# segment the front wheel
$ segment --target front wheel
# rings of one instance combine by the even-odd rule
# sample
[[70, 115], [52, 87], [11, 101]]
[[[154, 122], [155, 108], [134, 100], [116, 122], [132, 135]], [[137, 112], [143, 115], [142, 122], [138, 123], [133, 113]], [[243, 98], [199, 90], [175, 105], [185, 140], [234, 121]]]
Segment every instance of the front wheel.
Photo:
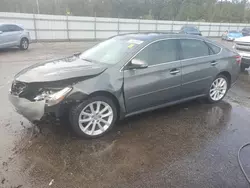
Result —
[[77, 135], [88, 138], [94, 138], [99, 137], [103, 135], [112, 129], [117, 118], [117, 111], [116, 107], [114, 103], [110, 98], [102, 96], [96, 96], [88, 99], [84, 101], [80, 104], [72, 108], [70, 114], [70, 121], [73, 129]]
[[208, 97], [207, 97], [209, 102], [211, 103], [215, 103], [221, 101], [225, 96], [228, 90], [228, 86], [229, 86], [228, 80], [225, 76], [221, 75], [217, 76], [215, 80], [212, 83], [209, 90]]
[[24, 39], [21, 39], [19, 47], [21, 50], [27, 50], [29, 46], [29, 40], [26, 38], [22, 38]]

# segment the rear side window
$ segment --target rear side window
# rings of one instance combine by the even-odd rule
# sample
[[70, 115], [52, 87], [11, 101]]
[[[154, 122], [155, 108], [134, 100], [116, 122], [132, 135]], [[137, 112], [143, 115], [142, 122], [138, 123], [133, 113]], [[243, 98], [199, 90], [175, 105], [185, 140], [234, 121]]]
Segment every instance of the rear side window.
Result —
[[210, 43], [207, 43], [207, 46], [208, 44], [211, 49], [211, 54], [218, 54], [221, 50], [221, 48], [217, 46]]
[[186, 59], [199, 57], [206, 56], [210, 55], [210, 50], [208, 46], [204, 42], [200, 40], [190, 39], [182, 39], [181, 38], [180, 43], [182, 50], [183, 54], [182, 52], [183, 57], [181, 58]]
[[8, 29], [7, 25], [1, 25], [0, 27], [0, 31], [5, 32], [9, 32], [9, 27]]
[[152, 44], [147, 47], [140, 52], [135, 58], [143, 61], [147, 63], [149, 64], [147, 65], [155, 65], [164, 63], [178, 60], [177, 51], [177, 40], [173, 39], [169, 39], [167, 40], [159, 41]]

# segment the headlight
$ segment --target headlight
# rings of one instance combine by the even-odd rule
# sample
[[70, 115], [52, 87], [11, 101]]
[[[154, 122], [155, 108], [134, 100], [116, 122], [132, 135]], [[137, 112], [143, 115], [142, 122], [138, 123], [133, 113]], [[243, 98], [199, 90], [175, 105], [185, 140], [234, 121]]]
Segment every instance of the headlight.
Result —
[[35, 101], [46, 100], [46, 104], [49, 106], [52, 106], [57, 104], [62, 101], [65, 97], [72, 89], [71, 87], [67, 87], [61, 90], [51, 94], [50, 92], [45, 92], [39, 95], [34, 98]]
[[46, 103], [48, 106], [52, 106], [57, 104], [62, 101], [65, 97], [72, 89], [73, 88], [67, 87], [53, 94], [49, 95], [46, 101]]

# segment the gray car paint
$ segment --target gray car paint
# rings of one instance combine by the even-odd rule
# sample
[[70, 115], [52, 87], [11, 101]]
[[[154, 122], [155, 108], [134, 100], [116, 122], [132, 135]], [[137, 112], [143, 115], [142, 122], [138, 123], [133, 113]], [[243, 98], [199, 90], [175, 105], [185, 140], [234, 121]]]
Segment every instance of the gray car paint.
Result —
[[[194, 98], [206, 95], [209, 88], [209, 86], [218, 74], [224, 71], [231, 75], [231, 83], [235, 82], [238, 76], [239, 68], [234, 57], [237, 54], [217, 44], [216, 45], [222, 48], [222, 51], [217, 55], [165, 63], [155, 66], [150, 66], [144, 69], [139, 69], [127, 70], [126, 66], [134, 57], [138, 53], [149, 45], [159, 40], [178, 39], [184, 39], [186, 38], [206, 41], [214, 44], [215, 43], [202, 37], [185, 35], [161, 35], [159, 34], [149, 40], [145, 40], [143, 44], [120, 62], [114, 65], [102, 67], [97, 75], [82, 81], [75, 82], [73, 85], [73, 89], [64, 101], [75, 101], [79, 102], [92, 95], [106, 95], [112, 97], [117, 105], [120, 118], [149, 110], [177, 103]], [[23, 81], [22, 78], [26, 78], [25, 74], [30, 71], [35, 75], [35, 69], [40, 67], [35, 64], [34, 69], [29, 67], [28, 71], [22, 71], [16, 76], [16, 80]], [[177, 68], [181, 70], [180, 74], [171, 75], [169, 71], [175, 68]], [[85, 66], [81, 66], [82, 75], [84, 76], [87, 71], [93, 71], [88, 68], [84, 70]], [[124, 37], [137, 39], [137, 35], [125, 35]], [[211, 65], [211, 61], [215, 60], [218, 62], [215, 66]], [[51, 75], [59, 70], [54, 69], [49, 71]], [[61, 63], [65, 64], [63, 59]], [[77, 63], [74, 60], [72, 64]], [[68, 75], [71, 72], [66, 71]], [[74, 76], [74, 68], [72, 74]], [[78, 58], [76, 61], [80, 61]], [[80, 62], [84, 64], [85, 62]]]
[[23, 70], [16, 75], [15, 78], [17, 81], [26, 82], [24, 83], [41, 82], [50, 82], [64, 80], [72, 78], [90, 76], [94, 76], [99, 74], [104, 71], [108, 67], [107, 64], [101, 64], [90, 62], [80, 59], [79, 55], [74, 55], [69, 57], [46, 62], [42, 63], [36, 64]]
[[159, 105], [163, 103], [167, 103], [173, 101], [179, 100], [181, 97], [181, 73], [174, 75], [170, 74], [171, 70], [176, 69], [181, 69], [181, 65], [180, 61], [170, 62], [171, 63], [160, 64], [156, 66], [150, 66], [144, 69], [126, 70], [124, 72], [124, 92], [126, 103], [127, 111], [129, 113], [144, 109]]

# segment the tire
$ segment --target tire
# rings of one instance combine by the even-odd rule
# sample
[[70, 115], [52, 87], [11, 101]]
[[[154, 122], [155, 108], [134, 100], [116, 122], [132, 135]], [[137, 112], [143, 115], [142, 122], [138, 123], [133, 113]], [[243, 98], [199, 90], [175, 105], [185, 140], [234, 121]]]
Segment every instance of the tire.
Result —
[[29, 40], [26, 38], [22, 38], [20, 42], [19, 48], [22, 50], [27, 50], [29, 46]]
[[[94, 138], [101, 137], [112, 129], [116, 121], [117, 117], [117, 111], [116, 107], [114, 103], [110, 98], [102, 96], [96, 96], [88, 99], [77, 105], [72, 107], [70, 111], [70, 123], [74, 131], [78, 136], [88, 138]], [[99, 111], [97, 109], [97, 104], [101, 104], [100, 105]], [[91, 111], [91, 107], [92, 105], [93, 109]], [[101, 115], [106, 116], [102, 118]], [[103, 109], [107, 107], [107, 110]], [[92, 113], [92, 112], [94, 108], [94, 113]], [[111, 114], [108, 117], [107, 114]], [[100, 127], [101, 124], [102, 130]], [[100, 113], [96, 113], [97, 111]]]
[[[216, 103], [221, 101], [226, 95], [229, 88], [229, 83], [228, 78], [223, 75], [218, 75], [213, 81], [208, 90], [207, 99], [209, 103]], [[217, 82], [222, 80], [224, 84], [224, 80], [225, 82], [226, 83], [222, 86], [218, 86], [222, 84], [222, 81], [221, 84], [218, 84], [221, 82]], [[216, 94], [217, 92], [218, 94], [218, 95]], [[219, 97], [216, 97], [217, 96]]]

